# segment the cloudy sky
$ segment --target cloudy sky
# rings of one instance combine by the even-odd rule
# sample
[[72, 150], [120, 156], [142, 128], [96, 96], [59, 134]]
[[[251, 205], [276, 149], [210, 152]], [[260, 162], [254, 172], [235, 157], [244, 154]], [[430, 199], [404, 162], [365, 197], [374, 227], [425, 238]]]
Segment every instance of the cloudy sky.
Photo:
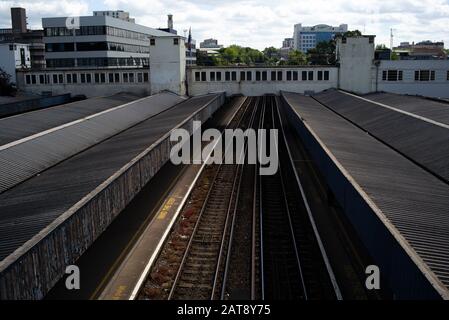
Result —
[[216, 38], [224, 45], [237, 44], [262, 49], [268, 46], [280, 47], [283, 38], [292, 36], [294, 24], [313, 25], [322, 23], [336, 25], [347, 23], [350, 29], [358, 29], [367, 34], [377, 34], [376, 43], [390, 44], [390, 29], [394, 28], [395, 44], [404, 41], [419, 41], [423, 40], [444, 41], [449, 47], [449, 0], [391, 0], [387, 1], [375, 0], [251, 0], [125, 0], [32, 0], [26, 1], [0, 0], [0, 27], [10, 27], [10, 18], [9, 7], [14, 6], [26, 7], [30, 28], [41, 28], [41, 17], [90, 15], [93, 10], [119, 9], [127, 11], [135, 18], [137, 23], [152, 27], [166, 27], [166, 14], [170, 13], [174, 15], [175, 28], [180, 34], [191, 26], [193, 36], [196, 41], [211, 37]]

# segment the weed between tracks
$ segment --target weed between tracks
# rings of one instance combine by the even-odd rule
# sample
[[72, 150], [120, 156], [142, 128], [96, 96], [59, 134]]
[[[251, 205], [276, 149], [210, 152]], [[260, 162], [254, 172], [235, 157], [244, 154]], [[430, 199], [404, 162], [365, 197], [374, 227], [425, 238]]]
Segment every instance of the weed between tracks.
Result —
[[214, 177], [218, 169], [218, 165], [206, 166], [190, 196], [182, 210], [161, 252], [151, 270], [148, 278], [140, 293], [139, 298], [145, 300], [149, 299], [154, 300], [158, 300], [167, 299], [183, 257], [185, 251], [197, 220], [202, 206]]

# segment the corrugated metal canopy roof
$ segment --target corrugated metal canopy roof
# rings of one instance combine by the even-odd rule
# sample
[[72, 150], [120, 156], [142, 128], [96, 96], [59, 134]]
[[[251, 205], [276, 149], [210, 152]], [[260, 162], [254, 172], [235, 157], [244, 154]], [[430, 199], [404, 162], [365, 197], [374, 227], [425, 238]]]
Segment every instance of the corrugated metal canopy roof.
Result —
[[131, 94], [121, 93], [112, 96], [93, 98], [62, 105], [34, 111], [5, 118], [0, 119], [0, 146], [45, 130], [106, 110], [138, 99], [139, 97]]
[[162, 93], [125, 104], [120, 105], [62, 125], [10, 143], [0, 147], [0, 193], [54, 165], [59, 162], [80, 152], [118, 133], [167, 109], [184, 100], [184, 98], [171, 93]]
[[441, 102], [420, 97], [409, 96], [390, 93], [375, 93], [364, 95], [363, 97], [374, 101], [389, 105], [402, 110], [406, 111], [449, 125], [449, 103]]
[[[312, 96], [317, 100], [327, 107], [355, 124], [375, 137], [425, 168], [437, 176], [449, 183], [449, 125], [422, 116], [416, 113], [423, 112], [423, 107], [415, 107], [414, 112], [402, 110], [394, 110], [359, 97], [335, 90], [329, 90]], [[445, 108], [443, 112], [449, 117], [449, 109]]]
[[164, 112], [134, 126], [62, 162], [0, 195], [0, 261], [9, 255], [88, 194], [130, 161], [177, 125], [206, 104], [216, 98], [218, 94], [213, 94], [189, 99]]
[[[311, 98], [291, 93], [283, 93], [287, 101], [312, 129], [341, 165], [366, 194], [387, 219], [383, 219], [384, 223], [398, 232], [425, 263], [441, 282], [447, 295], [449, 286], [449, 189], [447, 184], [438, 179], [381, 142], [368, 135], [352, 124]], [[339, 96], [337, 92], [327, 93], [327, 101], [331, 100], [329, 96], [334, 94]]]

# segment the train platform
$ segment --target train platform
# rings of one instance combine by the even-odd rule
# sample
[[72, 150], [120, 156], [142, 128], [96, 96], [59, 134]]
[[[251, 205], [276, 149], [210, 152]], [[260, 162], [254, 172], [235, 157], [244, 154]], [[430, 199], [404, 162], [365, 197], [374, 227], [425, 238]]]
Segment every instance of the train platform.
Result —
[[[171, 186], [164, 198], [163, 202], [155, 213], [153, 218], [132, 248], [127, 256], [110, 279], [102, 292], [97, 298], [101, 300], [131, 300], [136, 299], [140, 288], [147, 277], [150, 270], [182, 208], [204, 169], [205, 163], [198, 165], [194, 164], [186, 166]], [[235, 98], [231, 107], [225, 113], [220, 121], [221, 125], [225, 125], [231, 119], [233, 114], [238, 110], [244, 101], [244, 98]]]

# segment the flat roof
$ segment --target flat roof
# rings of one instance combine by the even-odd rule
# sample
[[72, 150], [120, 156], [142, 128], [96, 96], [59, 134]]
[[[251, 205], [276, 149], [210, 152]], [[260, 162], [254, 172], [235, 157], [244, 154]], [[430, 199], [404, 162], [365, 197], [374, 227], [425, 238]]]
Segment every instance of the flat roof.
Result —
[[[162, 37], [182, 37], [176, 35], [153, 28], [134, 23], [119, 19], [108, 16], [80, 16], [79, 19], [80, 26], [110, 26], [132, 31], [138, 32], [146, 34], [153, 36]], [[66, 27], [66, 20], [73, 17], [50, 17], [46, 18], [42, 18], [42, 24], [43, 28], [54, 27]]]

